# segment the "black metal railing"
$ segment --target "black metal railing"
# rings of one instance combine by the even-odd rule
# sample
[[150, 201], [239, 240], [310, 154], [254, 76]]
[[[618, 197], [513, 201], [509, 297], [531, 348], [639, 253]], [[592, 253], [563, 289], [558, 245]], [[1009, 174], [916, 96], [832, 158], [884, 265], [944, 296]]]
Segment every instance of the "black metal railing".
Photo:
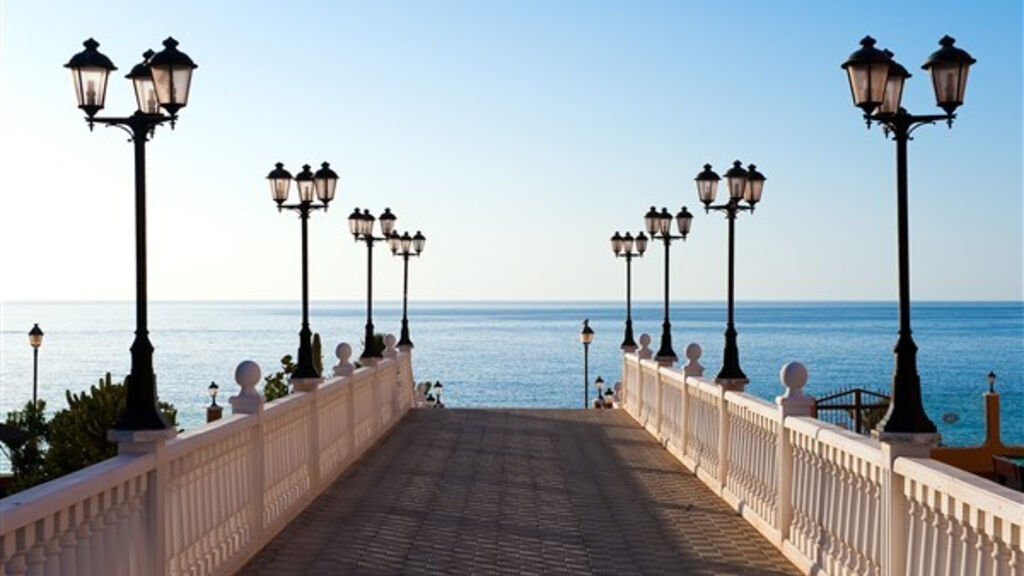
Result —
[[890, 397], [880, 391], [873, 391], [861, 388], [852, 388], [838, 391], [817, 399], [816, 404], [817, 419], [854, 431], [860, 434], [867, 434], [882, 418], [888, 409]]

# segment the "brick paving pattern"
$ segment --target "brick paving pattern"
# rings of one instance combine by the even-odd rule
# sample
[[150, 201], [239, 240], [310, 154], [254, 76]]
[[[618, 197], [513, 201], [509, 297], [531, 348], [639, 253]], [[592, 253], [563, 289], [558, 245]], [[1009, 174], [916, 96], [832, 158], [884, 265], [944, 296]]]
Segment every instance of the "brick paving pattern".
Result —
[[443, 410], [412, 410], [391, 435], [347, 471], [243, 569], [242, 574], [284, 576], [306, 574], [532, 575], [536, 574], [679, 575], [787, 575], [799, 572], [772, 546], [621, 410]]

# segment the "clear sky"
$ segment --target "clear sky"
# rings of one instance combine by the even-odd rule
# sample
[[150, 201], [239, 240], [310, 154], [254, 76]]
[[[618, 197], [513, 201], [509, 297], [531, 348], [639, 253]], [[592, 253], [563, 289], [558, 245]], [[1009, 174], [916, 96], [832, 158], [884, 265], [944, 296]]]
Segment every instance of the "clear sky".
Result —
[[[937, 113], [923, 62], [946, 33], [978, 59], [954, 130], [939, 126], [920, 129], [910, 147], [912, 290], [916, 299], [1019, 300], [1022, 296], [1022, 17], [1020, 0], [907, 1], [441, 2], [302, 2], [182, 1], [156, 5], [122, 2], [0, 0], [0, 300], [134, 298], [132, 150], [121, 131], [101, 128], [90, 134], [76, 108], [65, 63], [91, 35], [119, 68], [111, 82], [106, 113], [123, 115], [135, 109], [127, 70], [170, 34], [198, 64], [191, 99], [175, 131], [160, 129], [149, 147], [150, 296], [155, 299], [296, 299], [299, 294], [299, 225], [294, 215], [276, 213], [264, 177], [278, 160], [296, 173], [302, 163], [329, 160], [342, 177], [332, 209], [311, 221], [311, 293], [316, 300], [364, 298], [366, 247], [352, 243], [345, 220], [352, 207], [393, 208], [400, 229], [422, 230], [429, 239], [422, 260], [411, 262], [411, 296], [426, 299], [621, 299], [625, 263], [612, 257], [607, 237], [616, 229], [638, 231], [648, 206], [689, 207], [696, 215], [690, 241], [672, 248], [674, 300], [722, 300], [725, 292], [726, 222], [698, 209], [693, 178], [706, 161], [722, 172], [734, 158], [756, 163], [768, 179], [758, 212], [737, 224], [737, 299], [896, 299], [894, 146], [877, 128], [867, 132], [839, 66], [866, 33], [872, 35], [912, 72], [903, 102], [914, 113]], [[662, 251], [654, 246], [634, 267], [636, 298], [660, 299]], [[377, 297], [392, 300], [401, 296], [401, 265], [381, 248], [375, 258]]]

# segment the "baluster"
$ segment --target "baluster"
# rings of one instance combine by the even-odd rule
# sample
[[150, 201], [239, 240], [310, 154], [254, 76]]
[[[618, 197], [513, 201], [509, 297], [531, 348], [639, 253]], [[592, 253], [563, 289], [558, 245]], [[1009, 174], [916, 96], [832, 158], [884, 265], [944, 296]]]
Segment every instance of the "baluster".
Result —
[[48, 576], [76, 576], [76, 536], [75, 532], [77, 528], [75, 506], [73, 506], [67, 510], [67, 525], [61, 533], [59, 537], [60, 548], [60, 560], [56, 571], [49, 571]]
[[976, 529], [975, 548], [975, 568], [974, 573], [979, 575], [991, 573], [985, 570], [988, 557], [985, 551], [988, 546], [988, 538], [983, 529], [984, 523], [979, 521]]
[[958, 562], [957, 555], [957, 545], [959, 542], [959, 534], [960, 526], [952, 512], [952, 508], [956, 505], [955, 502], [950, 502], [950, 510], [945, 513], [945, 518], [946, 534], [944, 568], [943, 574], [946, 576], [953, 576]]
[[974, 532], [971, 528], [969, 521], [965, 513], [960, 529], [960, 558], [958, 574], [963, 575], [969, 574], [974, 547], [973, 542], [976, 537]]
[[866, 550], [865, 539], [863, 528], [865, 524], [865, 514], [867, 510], [866, 494], [867, 486], [864, 475], [866, 474], [866, 464], [858, 459], [858, 465], [852, 475], [852, 490], [853, 496], [851, 508], [851, 537], [852, 549], [854, 558], [852, 562], [855, 573], [862, 574], [866, 568], [866, 559], [864, 551]]
[[45, 531], [44, 520], [39, 520], [34, 523], [34, 529], [35, 535], [33, 542], [26, 555], [26, 570], [25, 572], [27, 576], [44, 576], [44, 563], [46, 559], [44, 551], [45, 539]]
[[127, 523], [128, 531], [128, 537], [125, 542], [128, 547], [128, 574], [133, 575], [142, 573], [146, 556], [146, 539], [142, 537], [144, 522], [142, 516], [144, 508], [143, 503], [143, 479], [139, 478], [137, 482], [136, 488], [129, 502], [128, 508], [129, 512], [129, 519]]
[[945, 539], [943, 537], [944, 532], [943, 528], [944, 516], [941, 512], [941, 501], [943, 497], [941, 494], [935, 493], [930, 512], [931, 526], [930, 535], [929, 574], [936, 575], [940, 573], [942, 561], [945, 555], [944, 546]]
[[103, 513], [104, 527], [103, 534], [105, 563], [107, 568], [105, 576], [118, 576], [121, 574], [120, 569], [120, 560], [118, 536], [118, 520], [117, 507], [115, 493], [118, 489], [118, 487], [107, 492], [111, 500], [107, 502], [110, 507]]
[[908, 532], [906, 562], [906, 573], [910, 576], [919, 572], [917, 563], [920, 562], [920, 552], [922, 548], [921, 521], [922, 507], [918, 500], [912, 496], [907, 496], [907, 510], [908, 514], [907, 527]]
[[22, 528], [17, 531], [16, 538], [16, 548], [14, 552], [7, 561], [5, 567], [7, 576], [26, 576], [28, 568], [26, 561], [26, 557], [28, 553], [28, 546], [26, 540], [27, 536], [27, 528]]
[[991, 572], [992, 576], [1006, 576], [1006, 572], [1002, 570], [1003, 560], [1006, 556], [1001, 540], [995, 537], [995, 532], [993, 532], [994, 537], [991, 540]]
[[92, 516], [90, 524], [91, 534], [90, 542], [93, 565], [93, 570], [97, 575], [107, 576], [110, 572], [110, 560], [107, 556], [107, 528], [106, 515], [111, 502], [112, 490], [96, 496], [97, 508], [96, 514]]

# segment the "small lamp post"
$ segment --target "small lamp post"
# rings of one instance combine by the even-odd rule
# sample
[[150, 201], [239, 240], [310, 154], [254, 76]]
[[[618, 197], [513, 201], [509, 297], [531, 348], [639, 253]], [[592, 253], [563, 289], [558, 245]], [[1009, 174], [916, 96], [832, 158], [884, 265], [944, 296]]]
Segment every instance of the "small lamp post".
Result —
[[652, 206], [645, 216], [645, 226], [651, 239], [662, 239], [665, 248], [664, 263], [664, 317], [663, 321], [660, 347], [654, 359], [663, 365], [672, 365], [678, 358], [673, 349], [672, 344], [669, 301], [669, 290], [670, 264], [669, 255], [671, 242], [675, 240], [685, 240], [690, 231], [693, 217], [684, 205], [675, 218], [679, 235], [672, 235], [671, 230], [673, 217], [664, 206], [660, 213]]
[[[291, 376], [295, 380], [320, 378], [313, 356], [312, 335], [309, 325], [308, 255], [308, 221], [311, 213], [317, 210], [326, 211], [336, 192], [338, 176], [329, 166], [328, 162], [323, 162], [320, 169], [314, 174], [309, 165], [304, 165], [302, 171], [293, 178], [298, 190], [299, 202], [295, 204], [284, 204], [288, 199], [290, 187], [293, 177], [279, 161], [267, 177], [270, 187], [273, 201], [277, 204], [278, 211], [288, 210], [298, 212], [301, 223], [301, 271], [302, 293], [302, 321], [299, 335], [300, 339], [295, 370]], [[320, 203], [314, 204], [314, 192]]]
[[588, 409], [588, 404], [589, 394], [588, 390], [589, 384], [589, 346], [592, 342], [594, 338], [594, 332], [589, 325], [589, 319], [585, 319], [583, 323], [583, 327], [580, 333], [580, 339], [583, 345], [584, 353], [584, 372], [583, 376], [584, 400], [584, 409]]
[[78, 106], [85, 114], [90, 130], [96, 124], [119, 127], [127, 132], [134, 146], [136, 269], [136, 324], [135, 339], [131, 347], [131, 370], [126, 382], [126, 407], [115, 426], [115, 430], [127, 431], [142, 430], [167, 430], [168, 426], [157, 406], [156, 378], [153, 368], [153, 346], [148, 337], [145, 163], [145, 145], [158, 126], [167, 122], [174, 128], [178, 112], [187, 105], [193, 71], [197, 67], [191, 58], [177, 49], [178, 42], [172, 38], [165, 39], [161, 52], [145, 51], [142, 62], [133, 68], [127, 76], [133, 83], [138, 109], [128, 117], [96, 117], [97, 113], [104, 108], [108, 78], [115, 67], [110, 59], [97, 50], [99, 44], [91, 38], [84, 42], [85, 50], [74, 55], [65, 66], [71, 71]]
[[216, 399], [220, 387], [214, 382], [212, 380], [207, 390], [211, 400], [211, 404], [207, 408], [207, 423], [215, 421], [221, 418], [222, 414], [222, 407], [217, 404]]
[[995, 393], [994, 386], [997, 378], [996, 374], [992, 371], [988, 372], [987, 380], [990, 394]]
[[368, 209], [364, 209], [362, 213], [356, 207], [348, 220], [350, 231], [357, 242], [361, 241], [366, 243], [368, 252], [367, 269], [367, 315], [364, 338], [364, 348], [360, 358], [365, 364], [374, 362], [382, 357], [382, 350], [376, 345], [374, 335], [374, 326], [372, 320], [372, 265], [373, 247], [376, 242], [388, 240], [391, 236], [394, 229], [396, 218], [387, 207], [379, 219], [381, 236], [374, 236], [374, 224], [376, 219], [370, 213]]
[[912, 115], [901, 106], [904, 83], [911, 76], [906, 69], [892, 59], [893, 53], [875, 48], [876, 40], [867, 36], [860, 41], [861, 48], [851, 54], [841, 67], [847, 72], [854, 105], [862, 110], [868, 127], [874, 122], [881, 124], [886, 135], [891, 135], [896, 143], [896, 162], [899, 293], [899, 335], [894, 351], [894, 368], [889, 409], [875, 430], [881, 435], [921, 434], [934, 435], [937, 429], [924, 411], [916, 359], [917, 347], [913, 340], [910, 319], [910, 302], [907, 145], [912, 132], [922, 125], [945, 121], [950, 128], [956, 116], [955, 111], [963, 102], [969, 69], [977, 61], [965, 51], [954, 46], [955, 40], [945, 35], [939, 42], [941, 48], [929, 56], [922, 68], [930, 72], [937, 105], [946, 114], [932, 115]]
[[595, 381], [595, 386], [597, 394], [595, 399], [597, 408], [603, 406], [603, 392], [604, 382], [603, 378], [599, 375]]
[[646, 250], [648, 242], [647, 236], [641, 231], [635, 238], [628, 231], [622, 236], [617, 230], [611, 238], [611, 244], [613, 252], [617, 258], [621, 257], [625, 259], [626, 263], [626, 315], [624, 339], [620, 347], [623, 351], [632, 352], [636, 350], [637, 345], [634, 339], [631, 315], [631, 262], [634, 257], [642, 257]]
[[38, 353], [43, 341], [44, 332], [39, 327], [37, 322], [28, 333], [30, 345], [33, 347], [33, 389], [32, 400], [34, 408], [37, 403], [38, 373]]
[[614, 404], [614, 392], [610, 389], [606, 389], [604, 393], [604, 407], [607, 409], [613, 408]]
[[[706, 213], [712, 210], [724, 212], [728, 221], [728, 269], [727, 292], [727, 323], [722, 367], [715, 380], [720, 384], [743, 386], [749, 381], [740, 367], [738, 355], [737, 338], [734, 322], [734, 268], [735, 254], [734, 245], [736, 216], [741, 212], [746, 211], [753, 213], [756, 204], [760, 201], [765, 179], [764, 175], [757, 171], [755, 165], [751, 164], [745, 171], [737, 159], [726, 173], [726, 181], [729, 198], [724, 204], [714, 205], [720, 176], [712, 170], [711, 164], [705, 164], [702, 172], [695, 178], [699, 199], [704, 205]], [[740, 201], [745, 201], [747, 205], [741, 205]]]
[[442, 400], [443, 384], [438, 380], [432, 388], [432, 391], [436, 398], [435, 408], [443, 408], [444, 406]]
[[388, 239], [389, 245], [393, 256], [401, 256], [403, 260], [403, 303], [400, 338], [397, 344], [398, 348], [413, 348], [414, 346], [409, 335], [407, 312], [407, 308], [409, 257], [420, 257], [423, 250], [426, 238], [418, 230], [414, 236], [410, 236], [408, 232], [401, 234], [393, 232]]

